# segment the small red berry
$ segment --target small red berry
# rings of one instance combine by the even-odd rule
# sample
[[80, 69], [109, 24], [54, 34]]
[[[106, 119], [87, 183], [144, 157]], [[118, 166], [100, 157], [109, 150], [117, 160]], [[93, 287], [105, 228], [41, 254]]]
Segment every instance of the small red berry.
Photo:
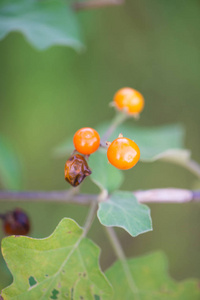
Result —
[[100, 137], [98, 133], [95, 129], [87, 127], [86, 127], [78, 130], [74, 135], [73, 141], [75, 149], [82, 154], [87, 155], [89, 155], [93, 153], [99, 148], [100, 144]]
[[4, 215], [3, 220], [3, 227], [5, 234], [10, 235], [26, 235], [29, 233], [30, 229], [30, 222], [28, 217], [26, 213], [22, 210], [18, 208], [17, 208], [13, 211], [8, 212]]
[[131, 168], [139, 161], [140, 155], [140, 151], [138, 145], [132, 140], [128, 138], [122, 137], [120, 136], [111, 143], [108, 148], [107, 152], [107, 156], [110, 163], [114, 166], [119, 169], [126, 170]]
[[65, 180], [68, 182], [74, 187], [78, 186], [85, 178], [87, 176], [88, 176], [92, 173], [88, 166], [88, 165], [84, 157], [78, 154], [72, 156], [66, 161], [65, 168]]
[[141, 93], [131, 88], [126, 87], [117, 91], [115, 95], [114, 96], [114, 103], [118, 110], [126, 110], [128, 114], [133, 115], [138, 114], [143, 110], [144, 106], [144, 99]]

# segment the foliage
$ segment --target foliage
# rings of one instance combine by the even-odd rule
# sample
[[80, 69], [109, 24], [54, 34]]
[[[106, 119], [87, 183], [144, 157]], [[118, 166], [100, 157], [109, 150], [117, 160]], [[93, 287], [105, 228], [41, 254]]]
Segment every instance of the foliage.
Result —
[[[122, 124], [115, 130], [109, 138], [109, 142], [118, 137], [119, 133], [122, 133], [124, 136], [134, 140], [138, 145], [140, 149], [141, 153], [141, 161], [146, 162], [150, 162], [158, 160], [165, 160], [169, 161], [174, 162], [181, 160], [187, 160], [190, 156], [190, 152], [183, 148], [183, 144], [185, 133], [184, 129], [180, 124], [167, 125], [156, 127], [141, 127], [131, 124], [133, 125]], [[63, 156], [72, 151], [73, 147], [72, 138], [69, 138], [54, 150], [57, 156]], [[96, 127], [101, 135], [109, 127], [109, 123], [104, 123]]]
[[127, 260], [128, 265], [137, 288], [137, 296], [131, 292], [127, 278], [121, 275], [123, 272], [123, 268], [122, 264], [119, 260], [106, 271], [106, 275], [112, 284], [114, 289], [114, 300], [120, 300], [122, 299], [127, 300], [133, 299], [146, 300], [190, 300], [188, 299], [198, 300], [200, 296], [200, 292], [199, 285], [197, 280], [191, 280], [183, 281], [179, 283], [170, 278], [168, 274], [168, 269], [166, 257], [163, 253], [157, 252], [144, 256], [132, 259]]
[[[85, 228], [81, 229], [73, 220], [64, 218], [60, 223], [52, 235], [45, 239], [36, 239], [19, 236], [11, 236], [2, 240], [2, 253], [13, 276], [13, 283], [2, 291], [3, 300], [16, 299], [63, 299], [76, 300], [85, 299], [90, 300], [123, 299], [146, 300], [167, 299], [185, 300], [192, 299], [196, 300], [200, 298], [200, 292], [197, 280], [193, 280], [177, 283], [168, 276], [165, 257], [159, 253], [151, 254], [144, 257], [127, 260], [124, 256], [122, 248], [118, 249], [116, 245], [114, 247], [119, 259], [110, 269], [105, 272], [110, 284], [99, 268], [99, 248], [86, 238]], [[38, 49], [42, 50], [54, 45], [68, 46], [78, 51], [83, 49], [79, 25], [76, 17], [69, 4], [59, 0], [3, 0], [0, 4], [0, 40], [13, 31], [20, 31], [32, 45]], [[107, 227], [120, 227], [126, 230], [132, 237], [152, 230], [152, 224], [149, 207], [139, 203], [131, 191], [118, 191], [124, 179], [123, 173], [107, 163], [106, 150], [102, 148], [89, 158], [89, 165], [92, 170], [91, 180], [102, 190], [96, 197], [99, 207], [97, 215], [101, 224]], [[148, 128], [123, 124], [113, 129], [114, 130], [107, 140], [111, 141], [121, 133], [134, 141], [139, 145], [141, 152], [141, 162], [153, 162], [159, 160], [169, 161], [187, 167], [190, 157], [190, 151], [184, 148], [184, 129], [179, 124]], [[20, 175], [18, 161], [10, 146], [0, 139], [0, 171], [1, 181], [4, 187], [17, 189], [20, 185]], [[73, 151], [72, 137], [56, 149], [56, 153], [61, 156]], [[110, 128], [110, 124], [104, 123], [99, 125], [98, 130], [101, 136]]]
[[63, 2], [58, 0], [44, 0], [40, 1], [30, 0], [3, 0], [0, 4], [0, 39], [3, 39], [10, 31], [18, 31], [22, 33], [33, 46], [40, 50], [42, 50], [54, 45], [62, 45], [71, 47], [79, 51], [84, 48], [80, 36], [80, 32], [77, 20], [75, 15], [71, 8]]
[[98, 217], [101, 223], [106, 226], [112, 226], [121, 227], [125, 229], [130, 235], [135, 236], [146, 232], [152, 230], [152, 227], [150, 213], [150, 209], [146, 206], [142, 204], [138, 203], [136, 197], [130, 192], [118, 191], [110, 195], [107, 201], [99, 203]]
[[88, 239], [84, 238], [83, 231], [73, 220], [65, 218], [61, 221], [52, 235], [45, 239], [36, 239], [20, 236], [17, 237], [11, 236], [2, 240], [2, 251], [5, 259], [13, 275], [13, 284], [7, 288], [3, 290], [2, 295], [4, 299], [20, 299], [24, 300], [47, 299], [83, 299], [92, 300], [96, 299], [111, 300], [112, 289], [99, 268], [98, 262], [99, 254], [99, 248]]

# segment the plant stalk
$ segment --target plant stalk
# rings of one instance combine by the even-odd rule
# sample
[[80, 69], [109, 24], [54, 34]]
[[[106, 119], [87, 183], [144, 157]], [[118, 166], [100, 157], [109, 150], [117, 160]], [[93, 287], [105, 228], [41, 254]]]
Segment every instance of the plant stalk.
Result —
[[139, 291], [136, 285], [131, 273], [128, 265], [127, 262], [125, 254], [118, 238], [116, 234], [114, 229], [111, 227], [105, 227], [106, 231], [107, 234], [115, 253], [117, 257], [120, 261], [122, 265], [122, 267], [126, 276], [128, 284], [135, 298], [134, 299], [138, 300], [140, 299], [139, 295]]
[[122, 112], [117, 112], [115, 117], [113, 119], [111, 123], [111, 124], [107, 130], [104, 134], [101, 140], [101, 141], [104, 147], [106, 142], [109, 138], [119, 125], [123, 123], [129, 116], [126, 114]]

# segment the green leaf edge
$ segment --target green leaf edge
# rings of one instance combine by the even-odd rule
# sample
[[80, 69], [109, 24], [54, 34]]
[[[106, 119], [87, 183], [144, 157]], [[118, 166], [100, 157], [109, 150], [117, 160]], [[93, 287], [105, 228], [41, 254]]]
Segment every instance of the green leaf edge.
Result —
[[[143, 204], [140, 203], [134, 195], [133, 195], [136, 199], [138, 202], [138, 204], [142, 205], [142, 206], [147, 208], [148, 212], [148, 214], [150, 221], [151, 228], [135, 235], [132, 235], [124, 226], [108, 225], [104, 225], [101, 221], [100, 216], [99, 218], [100, 205], [104, 202], [100, 202], [98, 207], [97, 216], [99, 221], [103, 226], [108, 227], [114, 227], [121, 228], [123, 229], [133, 237], [136, 237], [144, 233], [148, 232], [153, 231], [153, 227], [151, 215], [151, 211], [149, 207], [147, 205]], [[118, 192], [120, 191], [115, 191]], [[122, 192], [121, 190], [120, 192]]]
[[[12, 238], [14, 237], [15, 238], [19, 237], [23, 239], [40, 240], [46, 240], [51, 238], [55, 233], [58, 229], [61, 224], [67, 221], [73, 222], [76, 227], [77, 231], [80, 232], [80, 236], [79, 240], [81, 237], [83, 232], [83, 228], [79, 226], [79, 225], [76, 221], [71, 218], [63, 218], [58, 224], [54, 230], [48, 237], [42, 238], [34, 238], [26, 236], [21, 236], [13, 235], [6, 237], [3, 238], [1, 242], [1, 249], [2, 255], [11, 274], [13, 280], [11, 284], [4, 288], [2, 290], [0, 294], [0, 300], [1, 300], [2, 294], [3, 292], [14, 284], [15, 280], [15, 278], [9, 266], [9, 262], [7, 262], [3, 247], [4, 247], [4, 243], [8, 241]], [[90, 242], [94, 248], [95, 248], [98, 260], [98, 264], [99, 271], [104, 278], [106, 282], [107, 282], [111, 289], [112, 294], [113, 296], [113, 288], [106, 276], [104, 272], [101, 269], [100, 263], [99, 263], [101, 251], [100, 247], [95, 243], [91, 240], [85, 237], [82, 237]], [[3, 297], [2, 300], [4, 299]]]

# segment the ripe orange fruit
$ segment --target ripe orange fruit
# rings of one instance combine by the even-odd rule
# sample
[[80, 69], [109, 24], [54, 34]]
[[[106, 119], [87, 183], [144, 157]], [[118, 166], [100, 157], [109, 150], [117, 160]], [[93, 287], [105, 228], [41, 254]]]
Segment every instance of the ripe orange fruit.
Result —
[[126, 170], [131, 168], [136, 165], [136, 164], [139, 160], [140, 156], [140, 150], [137, 144], [132, 140], [128, 138], [124, 137], [119, 137], [113, 141], [109, 146], [107, 152], [107, 157], [110, 163], [114, 166], [119, 169]]
[[128, 87], [126, 87], [119, 90], [118, 90], [114, 96], [114, 103], [118, 110], [123, 110], [123, 109], [127, 110], [127, 113], [130, 114], [138, 114], [143, 110], [144, 106], [144, 99], [141, 93], [136, 90], [133, 89]]
[[74, 136], [73, 141], [75, 149], [82, 154], [87, 155], [89, 155], [93, 153], [99, 148], [100, 144], [100, 137], [98, 133], [95, 129], [87, 127], [83, 128], [82, 128], [77, 131]]

